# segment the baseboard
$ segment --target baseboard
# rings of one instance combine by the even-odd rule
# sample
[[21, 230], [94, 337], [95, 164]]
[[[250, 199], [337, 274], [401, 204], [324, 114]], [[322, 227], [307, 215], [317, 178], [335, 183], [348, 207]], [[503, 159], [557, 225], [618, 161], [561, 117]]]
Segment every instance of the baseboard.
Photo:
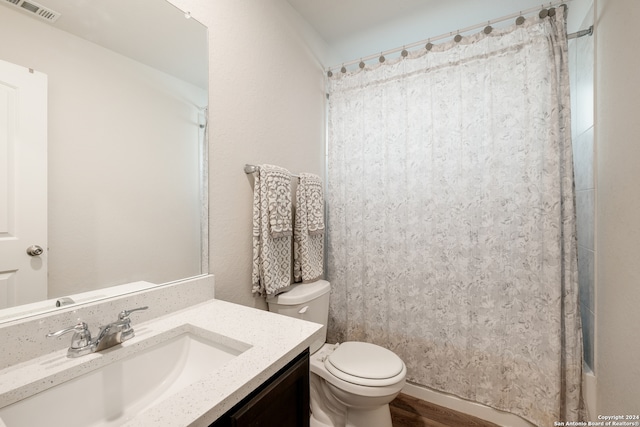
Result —
[[516, 415], [500, 411], [478, 403], [465, 400], [455, 396], [437, 391], [421, 386], [407, 383], [403, 388], [402, 393], [417, 398], [463, 413], [506, 427], [534, 427], [533, 425], [520, 417]]

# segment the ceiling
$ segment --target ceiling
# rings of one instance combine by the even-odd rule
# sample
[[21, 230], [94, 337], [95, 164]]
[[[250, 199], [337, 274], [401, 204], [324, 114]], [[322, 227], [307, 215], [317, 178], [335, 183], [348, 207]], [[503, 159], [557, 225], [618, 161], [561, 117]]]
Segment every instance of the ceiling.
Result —
[[286, 0], [317, 33], [324, 40], [335, 63], [347, 61], [375, 53], [389, 50], [494, 19], [539, 5], [541, 0], [345, 0]]
[[[308, 22], [329, 45], [352, 35], [409, 15], [416, 12], [433, 6], [443, 0], [324, 0], [320, 1], [314, 0], [287, 0], [292, 7]], [[446, 0], [450, 5], [461, 0]]]
[[[393, 49], [483, 23], [528, 10], [538, 10], [544, 4], [548, 7], [550, 1], [534, 0], [340, 0], [286, 0], [291, 6], [317, 33], [327, 45], [335, 63], [351, 60], [374, 53]], [[574, 32], [580, 28], [593, 0], [564, 0], [569, 5], [568, 32]]]

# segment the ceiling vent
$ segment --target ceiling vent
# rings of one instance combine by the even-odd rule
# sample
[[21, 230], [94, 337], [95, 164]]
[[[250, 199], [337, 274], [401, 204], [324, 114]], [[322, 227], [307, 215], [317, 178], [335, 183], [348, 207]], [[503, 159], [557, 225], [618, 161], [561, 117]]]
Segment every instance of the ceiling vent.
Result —
[[44, 20], [51, 23], [55, 22], [61, 15], [61, 14], [45, 7], [37, 3], [32, 1], [22, 0], [4, 0], [5, 2], [10, 4], [29, 14], [35, 15]]

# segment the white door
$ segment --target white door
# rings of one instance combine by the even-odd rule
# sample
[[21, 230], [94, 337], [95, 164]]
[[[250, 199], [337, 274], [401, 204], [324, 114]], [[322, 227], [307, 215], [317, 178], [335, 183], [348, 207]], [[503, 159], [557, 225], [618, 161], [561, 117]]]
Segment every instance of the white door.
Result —
[[[0, 308], [4, 308], [45, 299], [47, 295], [47, 76], [24, 67], [0, 60]], [[26, 252], [32, 246], [31, 255]], [[38, 255], [38, 247], [44, 251]]]

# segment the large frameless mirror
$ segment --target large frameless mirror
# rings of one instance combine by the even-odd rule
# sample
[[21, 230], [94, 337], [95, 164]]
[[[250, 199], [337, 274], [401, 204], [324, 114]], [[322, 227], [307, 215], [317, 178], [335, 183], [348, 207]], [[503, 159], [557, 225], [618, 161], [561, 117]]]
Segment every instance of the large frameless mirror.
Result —
[[[46, 83], [46, 122], [12, 107], [20, 104], [21, 89], [0, 73], [0, 113], [10, 125], [19, 114], [29, 127], [46, 127], [46, 160], [44, 181], [29, 189], [16, 176], [29, 165], [18, 141], [7, 131], [0, 143], [6, 161], [0, 163], [0, 197], [5, 205], [0, 216], [0, 244], [17, 241], [23, 230], [36, 230], [27, 223], [27, 216], [45, 222], [44, 235], [29, 237], [16, 248], [0, 249], [0, 322], [27, 316], [66, 304], [87, 302], [207, 273], [207, 133], [208, 73], [207, 28], [165, 0], [37, 0], [0, 0], [0, 60], [4, 65], [20, 67], [42, 75]], [[32, 204], [39, 192], [45, 195], [39, 205]], [[29, 206], [18, 206], [20, 198], [30, 200]], [[15, 266], [8, 259], [13, 257], [24, 264]], [[13, 249], [18, 255], [7, 255]]]

